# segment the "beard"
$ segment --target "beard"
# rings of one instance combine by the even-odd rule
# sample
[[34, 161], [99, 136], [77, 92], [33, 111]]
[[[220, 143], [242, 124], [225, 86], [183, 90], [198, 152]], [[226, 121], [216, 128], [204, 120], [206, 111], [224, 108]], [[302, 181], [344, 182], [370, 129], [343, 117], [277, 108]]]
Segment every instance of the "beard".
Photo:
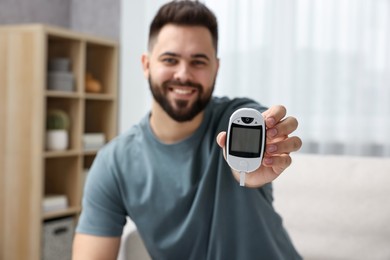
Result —
[[[215, 82], [215, 78], [210, 89], [206, 94], [204, 91], [204, 87], [200, 84], [189, 81], [185, 82], [182, 82], [174, 80], [168, 80], [163, 82], [161, 86], [154, 84], [150, 75], [148, 79], [150, 89], [153, 96], [156, 101], [171, 118], [178, 122], [190, 121], [197, 115], [202, 111], [203, 111], [211, 99], [214, 88]], [[189, 86], [197, 89], [198, 96], [191, 106], [189, 100], [183, 100], [177, 99], [172, 101], [168, 100], [167, 95], [169, 91], [170, 86]]]

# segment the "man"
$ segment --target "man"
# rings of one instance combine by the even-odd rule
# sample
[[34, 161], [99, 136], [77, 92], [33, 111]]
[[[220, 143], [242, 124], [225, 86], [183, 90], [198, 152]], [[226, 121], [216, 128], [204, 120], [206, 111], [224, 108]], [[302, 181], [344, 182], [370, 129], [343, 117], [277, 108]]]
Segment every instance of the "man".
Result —
[[[116, 259], [122, 231], [127, 215], [134, 221], [149, 253], [153, 259], [300, 259], [282, 225], [281, 219], [272, 207], [272, 190], [270, 182], [280, 175], [291, 163], [290, 152], [298, 150], [302, 144], [300, 138], [288, 136], [297, 128], [297, 120], [292, 117], [285, 118], [286, 110], [281, 106], [274, 106], [267, 110], [254, 101], [247, 99], [230, 99], [212, 97], [214, 85], [219, 66], [217, 55], [218, 32], [216, 19], [213, 13], [200, 2], [186, 1], [174, 1], [165, 5], [159, 10], [150, 27], [148, 53], [142, 56], [144, 75], [149, 80], [150, 88], [154, 98], [150, 113], [139, 123], [104, 147], [98, 154], [90, 171], [84, 193], [83, 208], [74, 242], [74, 259]], [[245, 187], [240, 187], [238, 173], [230, 169], [224, 158], [227, 125], [230, 115], [239, 107], [251, 107], [260, 110], [266, 119], [267, 131], [266, 153], [261, 167], [254, 172], [247, 174]]]

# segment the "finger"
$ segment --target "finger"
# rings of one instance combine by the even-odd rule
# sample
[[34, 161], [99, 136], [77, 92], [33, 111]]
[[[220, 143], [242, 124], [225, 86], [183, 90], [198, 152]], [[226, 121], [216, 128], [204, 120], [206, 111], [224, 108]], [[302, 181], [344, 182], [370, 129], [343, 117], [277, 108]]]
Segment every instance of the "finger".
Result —
[[289, 137], [281, 141], [273, 143], [268, 143], [266, 147], [266, 151], [268, 155], [277, 154], [288, 154], [292, 152], [297, 151], [301, 148], [302, 144], [302, 140], [298, 137], [296, 136], [292, 136], [294, 137]]
[[279, 175], [280, 174], [287, 168], [291, 165], [292, 161], [291, 157], [287, 154], [280, 154], [282, 155], [273, 156], [269, 156], [265, 157], [263, 161], [263, 165], [267, 167], [272, 167], [273, 172]]
[[294, 117], [287, 117], [287, 118], [281, 121], [274, 126], [274, 127], [267, 130], [267, 138], [274, 138], [283, 136], [287, 136], [293, 132], [298, 128], [298, 120]]
[[286, 116], [287, 111], [285, 107], [281, 105], [277, 105], [273, 106], [264, 112], [263, 113], [263, 117], [265, 118], [266, 126], [269, 128], [273, 127], [276, 124]]
[[222, 132], [221, 132], [217, 135], [216, 140], [217, 144], [222, 148], [224, 149], [225, 148], [226, 138], [226, 132], [224, 131]]
[[226, 142], [226, 135], [227, 135], [225, 131], [220, 132], [217, 136], [216, 139], [217, 144], [223, 149], [223, 155], [226, 161], [226, 154], [225, 150]]

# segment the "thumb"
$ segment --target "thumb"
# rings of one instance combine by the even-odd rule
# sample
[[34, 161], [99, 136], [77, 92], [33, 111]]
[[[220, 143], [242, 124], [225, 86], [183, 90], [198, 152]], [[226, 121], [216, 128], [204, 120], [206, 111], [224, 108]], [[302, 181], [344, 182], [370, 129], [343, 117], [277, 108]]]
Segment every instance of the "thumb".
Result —
[[227, 132], [223, 131], [219, 133], [216, 138], [216, 141], [219, 146], [224, 149], [225, 148], [226, 138], [226, 133]]
[[218, 133], [216, 140], [217, 138], [217, 145], [218, 143], [219, 147], [221, 147], [223, 152], [223, 156], [225, 159], [226, 160], [225, 146], [226, 142], [226, 133], [225, 131]]
[[216, 139], [217, 144], [221, 147], [223, 151], [223, 155], [226, 161], [226, 151], [225, 147], [227, 135], [225, 131], [220, 132], [217, 136]]

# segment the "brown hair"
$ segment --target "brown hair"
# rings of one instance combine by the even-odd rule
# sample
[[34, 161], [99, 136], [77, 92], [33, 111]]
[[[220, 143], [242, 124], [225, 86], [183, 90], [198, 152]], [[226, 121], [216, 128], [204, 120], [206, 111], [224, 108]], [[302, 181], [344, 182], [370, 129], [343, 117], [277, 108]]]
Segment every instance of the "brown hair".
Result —
[[170, 24], [189, 26], [201, 26], [205, 27], [210, 31], [212, 38], [214, 48], [217, 53], [218, 41], [218, 26], [216, 17], [213, 12], [202, 3], [197, 1], [185, 0], [179, 1], [175, 0], [164, 5], [159, 9], [152, 22], [150, 26], [149, 35], [149, 41], [148, 46], [150, 51], [151, 50], [160, 31], [165, 25]]

